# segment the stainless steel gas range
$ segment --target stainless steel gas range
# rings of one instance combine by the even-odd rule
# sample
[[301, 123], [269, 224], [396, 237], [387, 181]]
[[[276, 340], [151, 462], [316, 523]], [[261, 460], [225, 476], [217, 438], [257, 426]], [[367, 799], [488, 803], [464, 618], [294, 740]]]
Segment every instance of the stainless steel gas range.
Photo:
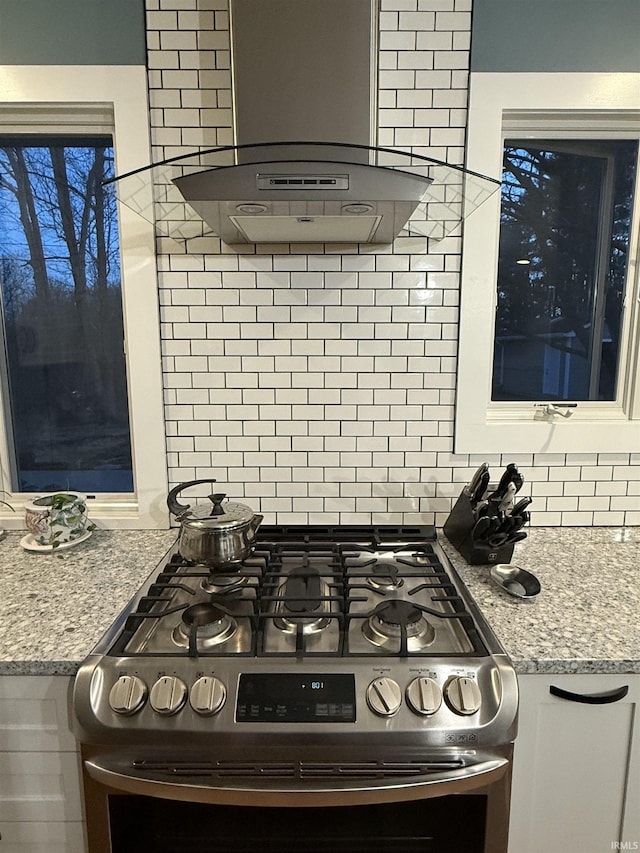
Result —
[[[305, 840], [305, 851], [354, 846], [371, 814], [408, 811], [403, 825], [422, 827], [391, 834], [404, 840], [395, 848], [377, 832], [377, 841], [397, 850], [462, 851], [504, 853], [506, 848], [510, 767], [517, 712], [517, 681], [511, 664], [473, 602], [430, 527], [287, 527], [262, 525], [252, 554], [241, 563], [213, 570], [181, 558], [178, 542], [83, 664], [76, 678], [74, 701], [77, 735], [82, 747], [90, 853], [123, 853], [134, 849], [175, 850], [165, 828], [156, 841], [140, 827], [148, 810], [149, 834], [171, 810], [192, 850], [209, 850], [206, 832], [213, 817], [239, 829], [228, 849], [242, 850], [256, 814], [268, 814], [276, 826], [293, 826], [304, 812], [322, 812], [318, 840]], [[141, 837], [131, 841], [132, 814]], [[274, 849], [288, 849], [282, 837]], [[409, 847], [417, 833], [423, 842]], [[429, 803], [439, 817], [428, 817]], [[216, 850], [225, 850], [217, 833]]]

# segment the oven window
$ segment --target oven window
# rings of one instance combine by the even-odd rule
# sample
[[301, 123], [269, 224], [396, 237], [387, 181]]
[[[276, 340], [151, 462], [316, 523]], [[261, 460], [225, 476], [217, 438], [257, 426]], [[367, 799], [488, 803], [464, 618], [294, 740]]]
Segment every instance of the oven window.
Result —
[[484, 846], [487, 798], [483, 795], [458, 795], [391, 804], [314, 808], [267, 808], [209, 805], [124, 795], [110, 795], [109, 802], [112, 843], [112, 853], [139, 853], [144, 849], [157, 853], [256, 853], [300, 853], [372, 853], [383, 849], [387, 853], [482, 853]]

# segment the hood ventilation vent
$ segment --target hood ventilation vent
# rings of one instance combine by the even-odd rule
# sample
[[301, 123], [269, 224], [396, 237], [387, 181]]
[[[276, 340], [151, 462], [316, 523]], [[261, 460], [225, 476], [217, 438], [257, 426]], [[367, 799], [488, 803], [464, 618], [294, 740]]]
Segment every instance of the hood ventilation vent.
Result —
[[174, 183], [183, 197], [202, 219], [227, 243], [248, 242], [367, 242], [390, 243], [424, 199], [431, 182], [430, 177], [348, 161], [369, 152], [364, 148], [328, 145], [332, 153], [330, 161], [308, 159], [323, 147], [316, 143], [266, 146], [266, 153], [257, 145], [242, 150], [243, 159], [252, 153], [256, 161], [229, 168], [209, 169], [175, 178]]
[[400, 233], [442, 239], [498, 188], [499, 182], [425, 156], [374, 145], [377, 110], [378, 0], [230, 0], [233, 115], [235, 145], [203, 150], [163, 161], [113, 179], [119, 200], [156, 225], [159, 234], [181, 240], [216, 234], [227, 244], [266, 243], [391, 243]]
[[[182, 241], [214, 234], [230, 245], [253, 243], [390, 243], [400, 234], [441, 239], [451, 233], [462, 220], [500, 187], [499, 181], [426, 157], [393, 149], [330, 143], [291, 142], [215, 148], [166, 160], [113, 179], [120, 201], [155, 225], [159, 235]], [[366, 166], [361, 162], [364, 154], [370, 161]], [[318, 148], [325, 156], [318, 160]]]

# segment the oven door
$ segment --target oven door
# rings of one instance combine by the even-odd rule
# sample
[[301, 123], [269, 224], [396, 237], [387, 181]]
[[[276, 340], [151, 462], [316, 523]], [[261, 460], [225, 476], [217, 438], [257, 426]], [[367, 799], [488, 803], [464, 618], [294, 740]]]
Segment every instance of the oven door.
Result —
[[506, 853], [509, 811], [511, 755], [507, 754], [463, 768], [433, 772], [428, 779], [412, 780], [402, 776], [377, 783], [335, 780], [292, 786], [272, 778], [253, 783], [230, 778], [213, 788], [193, 776], [180, 777], [180, 767], [173, 767], [173, 781], [144, 778], [143, 767], [136, 774], [115, 771], [113, 761], [84, 753], [84, 776], [89, 853], [138, 853], [144, 849], [160, 853], [241, 853], [259, 850], [276, 853], [372, 853], [383, 848], [386, 853]]

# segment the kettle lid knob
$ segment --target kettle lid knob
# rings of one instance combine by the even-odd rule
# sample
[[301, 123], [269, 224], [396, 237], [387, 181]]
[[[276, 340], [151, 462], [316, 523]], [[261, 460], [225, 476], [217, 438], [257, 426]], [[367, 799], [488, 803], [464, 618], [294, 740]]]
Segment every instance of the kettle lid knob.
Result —
[[215, 493], [208, 496], [211, 501], [213, 506], [209, 516], [217, 516], [225, 514], [225, 511], [221, 504], [227, 495], [223, 493]]

